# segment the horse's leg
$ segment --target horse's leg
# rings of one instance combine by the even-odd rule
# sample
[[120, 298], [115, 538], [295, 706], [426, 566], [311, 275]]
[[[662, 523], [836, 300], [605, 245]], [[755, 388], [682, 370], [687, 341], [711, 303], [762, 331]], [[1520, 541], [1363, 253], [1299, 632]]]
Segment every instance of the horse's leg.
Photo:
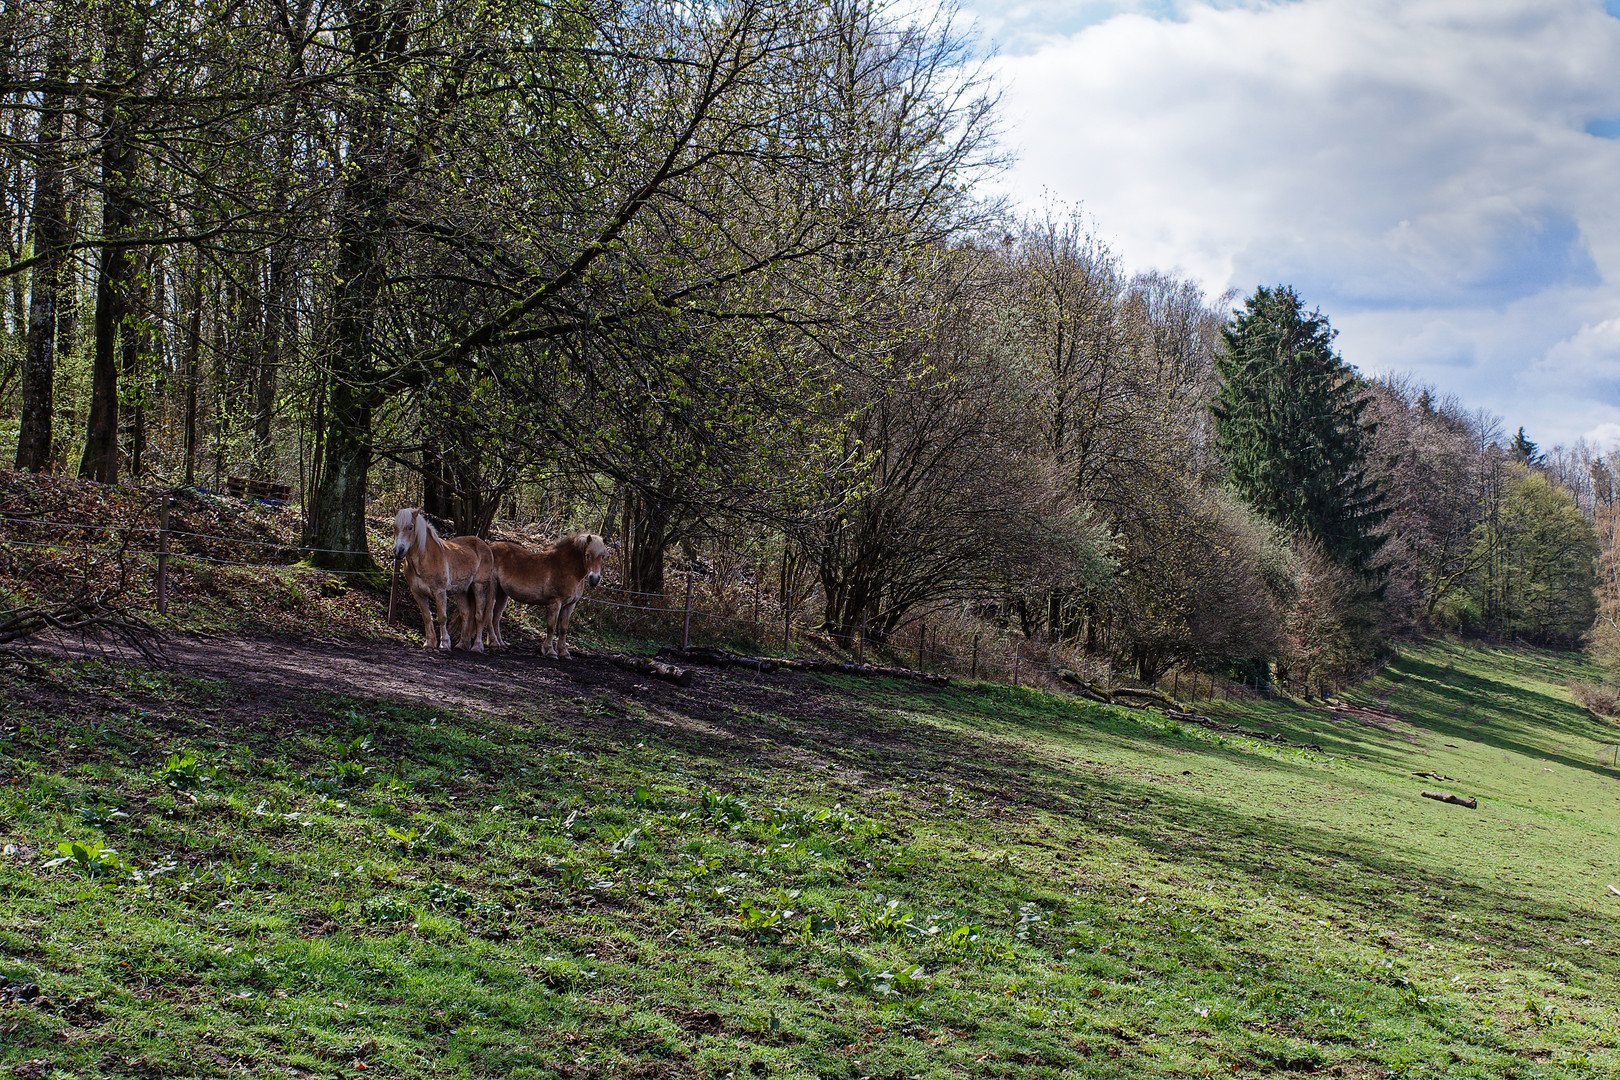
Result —
[[489, 628], [489, 639], [491, 645], [505, 649], [507, 644], [500, 630], [500, 625], [508, 600], [508, 596], [499, 586], [492, 583], [491, 588], [491, 599], [487, 624]]
[[472, 608], [467, 614], [469, 630], [469, 643], [465, 646], [471, 651], [481, 653], [485, 651], [485, 618], [488, 606], [488, 585], [474, 582], [465, 593]]
[[410, 592], [418, 604], [422, 618], [424, 639], [423, 648], [433, 648], [436, 643], [432, 611], [430, 604], [430, 594], [419, 591], [413, 587]]
[[434, 596], [435, 605], [439, 623], [438, 649], [448, 650], [452, 647], [448, 628], [447, 607], [447, 590], [443, 591], [435, 591]]
[[547, 603], [546, 610], [546, 639], [544, 643], [543, 650], [546, 654], [554, 658], [558, 656], [557, 647], [557, 628], [559, 623], [561, 600], [552, 600]]
[[567, 660], [570, 656], [566, 643], [566, 637], [571, 618], [578, 601], [574, 599], [563, 603], [560, 608], [557, 619], [556, 644], [558, 659]]

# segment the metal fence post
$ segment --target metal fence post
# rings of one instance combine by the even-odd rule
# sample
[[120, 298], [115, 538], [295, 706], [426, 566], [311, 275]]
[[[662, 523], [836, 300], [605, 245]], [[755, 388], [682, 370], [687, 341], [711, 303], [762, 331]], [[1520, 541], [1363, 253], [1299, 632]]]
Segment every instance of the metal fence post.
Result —
[[156, 601], [159, 614], [166, 614], [168, 606], [167, 575], [171, 502], [172, 494], [166, 490], [163, 500], [160, 522], [158, 562], [156, 585]]
[[689, 570], [686, 576], [686, 584], [681, 646], [683, 653], [689, 649], [689, 637], [692, 608], [692, 572]]

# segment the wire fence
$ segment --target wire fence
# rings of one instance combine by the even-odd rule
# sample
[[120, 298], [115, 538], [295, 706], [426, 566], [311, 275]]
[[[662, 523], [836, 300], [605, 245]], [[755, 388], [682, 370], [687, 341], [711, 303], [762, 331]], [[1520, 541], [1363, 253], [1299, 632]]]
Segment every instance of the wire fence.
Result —
[[[975, 631], [967, 641], [941, 641], [937, 627], [931, 637], [927, 617], [915, 621], [915, 643], [897, 633], [872, 633], [863, 628], [841, 637], [819, 632], [794, 617], [808, 612], [790, 597], [770, 612], [756, 583], [752, 617], [714, 611], [694, 603], [700, 570], [673, 571], [676, 581], [684, 580], [684, 598], [676, 604], [668, 593], [639, 592], [608, 581], [582, 598], [585, 613], [599, 611], [575, 622], [576, 629], [650, 636], [683, 648], [718, 643], [777, 649], [786, 654], [806, 646], [864, 662], [868, 651], [926, 672], [1007, 683], [1057, 688], [1088, 681], [1076, 664], [1052, 646], [1002, 628]], [[325, 569], [303, 561], [320, 554], [354, 555], [349, 551], [170, 527], [171, 496], [163, 498], [160, 521], [154, 524], [74, 522], [30, 516], [0, 515], [0, 527], [115, 534], [118, 542], [71, 543], [62, 538], [27, 539], [0, 535], [0, 547], [149, 562], [153, 567], [151, 596], [159, 614], [168, 613], [172, 568], [190, 563], [337, 577], [371, 577], [376, 570]], [[1223, 678], [1207, 672], [1178, 668], [1159, 680], [1156, 688], [1178, 701], [1278, 695], [1268, 681]], [[239, 548], [276, 550], [287, 557], [280, 561], [223, 557]], [[369, 552], [380, 566], [389, 565], [386, 549]], [[29, 609], [16, 607], [0, 610], [0, 618]]]

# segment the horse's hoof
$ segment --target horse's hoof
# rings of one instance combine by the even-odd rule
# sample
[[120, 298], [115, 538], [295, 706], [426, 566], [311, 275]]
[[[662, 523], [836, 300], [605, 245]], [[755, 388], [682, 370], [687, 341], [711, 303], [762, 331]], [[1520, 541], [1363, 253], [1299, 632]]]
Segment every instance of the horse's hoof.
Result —
[[556, 655], [559, 660], [567, 660], [571, 658], [568, 649], [561, 649]]

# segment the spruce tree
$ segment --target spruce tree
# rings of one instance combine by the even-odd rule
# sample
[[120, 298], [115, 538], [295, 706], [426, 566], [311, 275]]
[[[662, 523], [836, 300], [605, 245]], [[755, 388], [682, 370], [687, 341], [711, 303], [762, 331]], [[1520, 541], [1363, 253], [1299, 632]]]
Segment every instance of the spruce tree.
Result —
[[1366, 577], [1378, 578], [1384, 568], [1375, 562], [1384, 540], [1377, 527], [1387, 518], [1377, 480], [1367, 474], [1366, 453], [1371, 444], [1372, 426], [1361, 419], [1367, 404], [1361, 380], [1331, 348], [1336, 333], [1319, 311], [1305, 312], [1300, 298], [1291, 287], [1259, 288], [1223, 330], [1224, 348], [1214, 360], [1223, 383], [1213, 407], [1219, 452], [1229, 470], [1231, 484], [1242, 497], [1271, 520], [1319, 541], [1334, 561]]

